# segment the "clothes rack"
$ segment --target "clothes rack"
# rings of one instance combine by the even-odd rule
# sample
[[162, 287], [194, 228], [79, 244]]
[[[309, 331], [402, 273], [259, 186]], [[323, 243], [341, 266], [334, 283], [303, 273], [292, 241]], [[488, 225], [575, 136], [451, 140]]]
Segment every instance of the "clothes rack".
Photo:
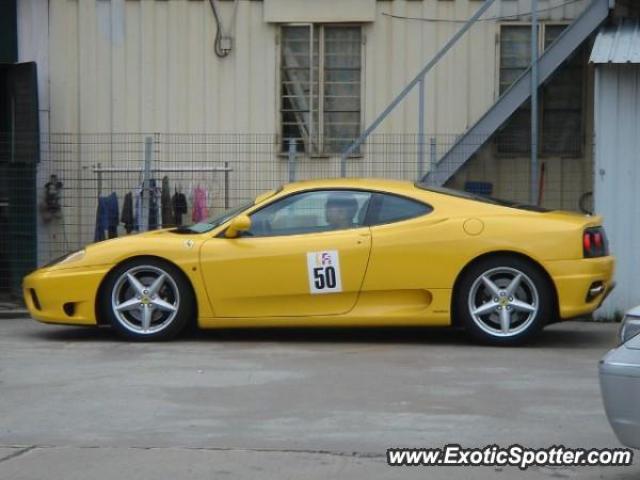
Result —
[[[93, 173], [97, 175], [97, 193], [99, 198], [102, 194], [103, 178], [103, 173], [136, 173], [141, 174], [142, 178], [143, 204], [143, 211], [148, 214], [149, 191], [150, 191], [149, 183], [153, 173], [184, 173], [195, 172], [199, 173], [212, 172], [224, 172], [224, 209], [229, 208], [229, 177], [233, 169], [229, 167], [229, 162], [225, 161], [222, 165], [216, 166], [193, 167], [189, 168], [181, 167], [156, 167], [152, 165], [153, 143], [153, 137], [147, 137], [145, 140], [145, 148], [143, 164], [139, 167], [104, 167], [98, 162], [92, 169]], [[148, 228], [148, 218], [144, 225]]]

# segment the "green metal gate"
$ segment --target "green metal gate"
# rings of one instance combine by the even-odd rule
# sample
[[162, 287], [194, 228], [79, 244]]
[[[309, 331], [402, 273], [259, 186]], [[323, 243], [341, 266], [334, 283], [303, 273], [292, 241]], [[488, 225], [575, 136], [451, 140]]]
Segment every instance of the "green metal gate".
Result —
[[34, 62], [18, 64], [0, 64], [0, 295], [20, 296], [22, 277], [35, 268], [37, 259], [36, 170], [40, 155], [37, 83], [37, 68]]

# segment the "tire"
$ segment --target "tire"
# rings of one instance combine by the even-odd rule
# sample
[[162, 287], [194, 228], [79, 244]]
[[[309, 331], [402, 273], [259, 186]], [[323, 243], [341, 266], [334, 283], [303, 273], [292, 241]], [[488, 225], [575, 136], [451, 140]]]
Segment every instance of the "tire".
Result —
[[107, 320], [118, 334], [126, 339], [138, 341], [168, 340], [173, 338], [183, 331], [193, 318], [195, 311], [195, 298], [190, 285], [182, 272], [177, 268], [167, 262], [151, 258], [140, 258], [128, 261], [120, 265], [110, 272], [101, 291], [99, 306], [101, 318]]
[[456, 289], [454, 300], [454, 314], [459, 324], [476, 340], [486, 344], [505, 346], [519, 345], [531, 341], [555, 315], [553, 290], [547, 278], [536, 265], [523, 259], [509, 256], [495, 256], [478, 261], [465, 271]]

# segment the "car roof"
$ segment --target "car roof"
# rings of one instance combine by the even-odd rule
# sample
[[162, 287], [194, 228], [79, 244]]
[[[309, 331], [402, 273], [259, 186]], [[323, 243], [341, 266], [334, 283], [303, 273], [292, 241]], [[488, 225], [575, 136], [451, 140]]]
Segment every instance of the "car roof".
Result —
[[416, 188], [412, 182], [407, 181], [393, 180], [377, 178], [338, 178], [336, 179], [306, 180], [287, 184], [282, 187], [282, 192], [292, 192], [306, 190], [331, 188], [344, 189], [362, 189], [384, 191], [413, 193], [415, 196]]

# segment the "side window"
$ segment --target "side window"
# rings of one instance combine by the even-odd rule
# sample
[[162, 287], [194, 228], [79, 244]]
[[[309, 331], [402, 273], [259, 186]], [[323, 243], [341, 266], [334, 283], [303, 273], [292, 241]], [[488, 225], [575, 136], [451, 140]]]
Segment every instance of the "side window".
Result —
[[317, 191], [303, 192], [286, 197], [273, 203], [251, 215], [252, 225], [251, 230], [244, 235], [250, 236], [277, 236], [319, 232], [352, 228], [363, 226], [371, 194], [367, 192], [340, 190], [323, 190]]
[[432, 209], [430, 206], [414, 200], [399, 196], [387, 194], [376, 194], [373, 201], [371, 219], [369, 223], [373, 225], [396, 222], [409, 219], [430, 213]]

